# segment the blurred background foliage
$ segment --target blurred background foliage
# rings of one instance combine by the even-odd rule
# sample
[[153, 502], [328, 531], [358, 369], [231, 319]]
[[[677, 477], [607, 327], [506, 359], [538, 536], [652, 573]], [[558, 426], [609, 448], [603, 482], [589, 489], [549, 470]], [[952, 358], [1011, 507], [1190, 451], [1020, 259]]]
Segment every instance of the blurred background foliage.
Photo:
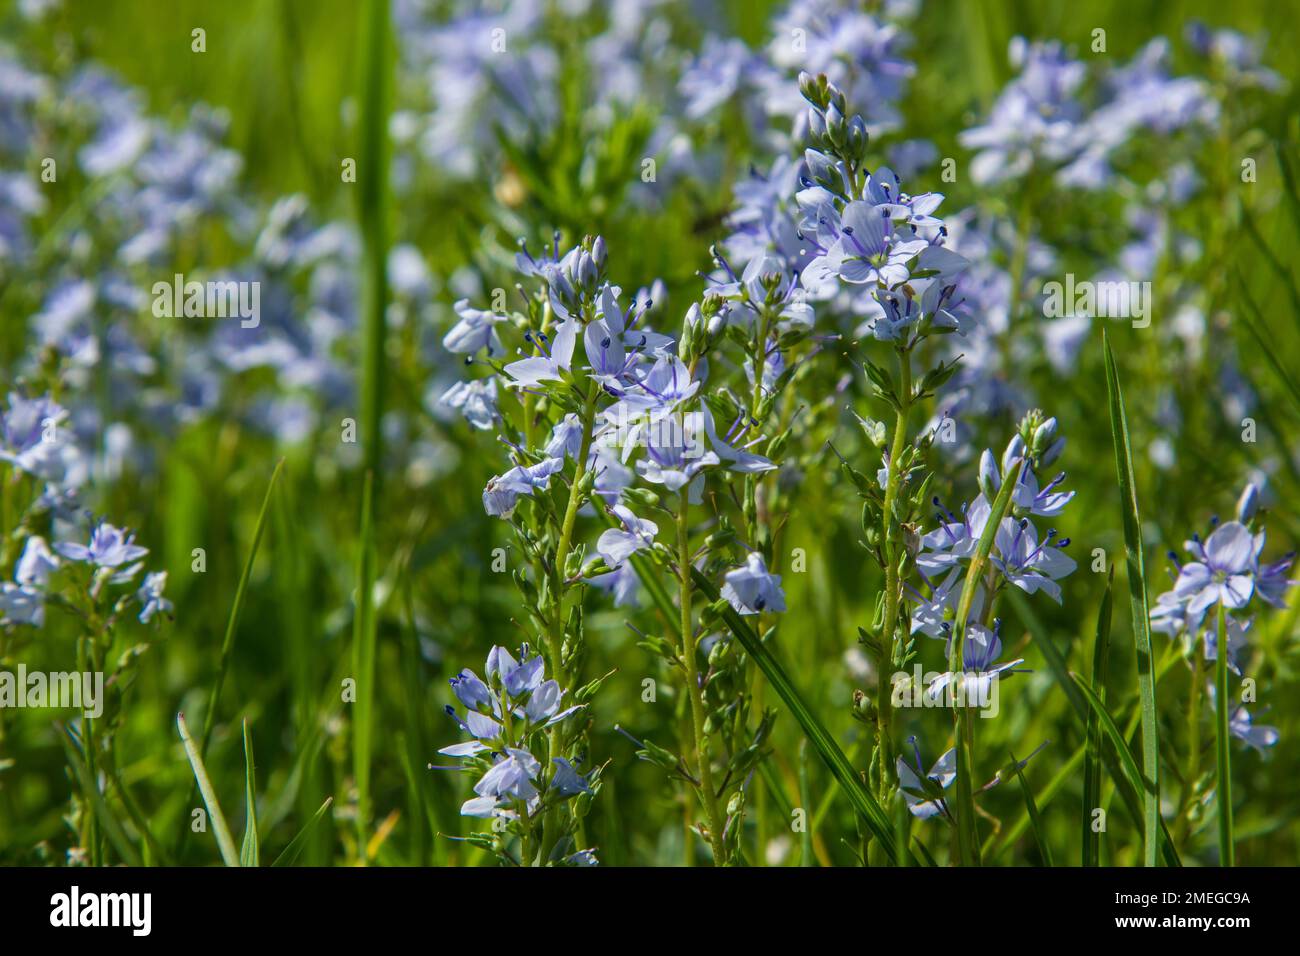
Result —
[[[139, 667], [117, 743], [121, 775], [177, 862], [214, 862], [210, 838], [188, 833], [193, 781], [174, 732], [176, 711], [203, 713], [224, 629], [263, 495], [278, 456], [287, 458], [238, 629], [209, 768], [232, 818], [238, 818], [244, 770], [240, 718], [248, 720], [256, 747], [263, 841], [283, 846], [329, 795], [335, 810], [309, 837], [301, 863], [481, 863], [480, 852], [445, 837], [469, 832], [458, 812], [466, 781], [424, 769], [456, 735], [444, 715], [448, 675], [480, 664], [490, 645], [519, 642], [517, 595], [506, 576], [489, 571], [493, 548], [507, 544], [504, 526], [483, 514], [479, 493], [501, 460], [481, 433], [424, 418], [440, 461], [432, 481], [391, 480], [379, 505], [381, 585], [372, 840], [359, 847], [348, 815], [355, 810], [342, 679], [348, 676], [361, 480], [357, 467], [336, 460], [332, 422], [314, 439], [286, 449], [221, 417], [198, 421], [154, 452], [157, 465], [95, 490], [94, 508], [135, 529], [168, 570], [177, 619]], [[321, 220], [355, 217], [355, 186], [339, 182], [339, 160], [357, 155], [358, 4], [349, 0], [177, 0], [167, 3], [83, 0], [58, 4], [40, 30], [22, 27], [22, 43], [46, 43], [59, 62], [99, 61], [143, 93], [153, 114], [181, 120], [198, 101], [226, 111], [229, 146], [244, 156], [241, 191], [265, 199], [301, 192]], [[1300, 319], [1287, 286], [1211, 191], [1178, 212], [1179, 224], [1210, 249], [1193, 277], [1210, 291], [1204, 361], [1191, 367], [1137, 329], [1112, 327], [1134, 438], [1153, 592], [1168, 587], [1162, 555], [1216, 513], [1228, 514], [1245, 479], [1257, 470], [1271, 472], [1271, 553], [1298, 541], [1297, 409], [1239, 321], [1244, 284], [1267, 326], [1267, 346], [1294, 377], [1300, 374]], [[450, 319], [448, 277], [468, 266], [491, 289], [517, 236], [604, 234], [625, 288], [666, 281], [670, 325], [695, 298], [750, 147], [744, 125], [723, 112], [714, 131], [728, 160], [717, 182], [684, 184], [652, 206], [630, 201], [646, 137], [659, 103], [643, 101], [592, 138], [574, 100], [562, 134], [487, 158], [468, 185], [427, 169], [390, 211], [395, 236], [419, 248], [435, 278], [433, 322], [439, 335]], [[942, 156], [967, 157], [955, 137], [983, 115], [1011, 73], [1005, 52], [1012, 37], [1057, 38], [1086, 54], [1092, 29], [1107, 30], [1108, 56], [1127, 59], [1156, 34], [1174, 39], [1176, 73], [1190, 67], [1179, 41], [1190, 18], [1267, 36], [1266, 59], [1291, 85], [1205, 165], [1232, 179], [1244, 155], [1258, 159], [1258, 183], [1241, 197], [1271, 253], [1290, 270], [1300, 243], [1294, 191], [1288, 199], [1276, 150], [1297, 168], [1300, 10], [1294, 3], [1131, 0], [926, 4], [911, 25], [917, 73], [901, 106], [908, 135], [932, 139]], [[868, 621], [880, 578], [858, 545], [858, 501], [832, 462], [822, 460], [788, 519], [785, 544], [807, 549], [808, 573], [783, 572], [788, 604], [776, 645], [799, 686], [850, 754], [861, 759], [864, 728], [849, 717], [857, 627]], [[683, 858], [682, 798], [655, 766], [638, 762], [615, 724], [649, 735], [672, 709], [641, 704], [640, 680], [656, 671], [620, 612], [597, 597], [587, 603], [601, 669], [618, 668], [599, 699], [591, 748], [617, 771], [593, 808], [590, 829], [604, 864], [679, 864]], [[1050, 640], [1074, 670], [1086, 673], [1105, 575], [1090, 573], [1084, 556], [1060, 606], [1035, 602], [1035, 619], [1009, 612], [1003, 642], [1035, 672], [1003, 687], [1002, 716], [988, 725], [988, 754], [1047, 746], [1024, 773], [1040, 793], [1082, 741], [1081, 731], [1036, 642]], [[1247, 751], [1236, 759], [1241, 863], [1293, 864], [1300, 853], [1295, 777], [1300, 770], [1300, 680], [1295, 610], [1278, 612], [1257, 626], [1259, 696], [1282, 739], [1266, 758]], [[1114, 559], [1123, 548], [1098, 334], [1081, 352], [1071, 376], [1032, 355], [1014, 371], [1060, 420], [1069, 442], [1063, 462], [1078, 495], [1064, 522], [1080, 557], [1099, 547]], [[7, 863], [63, 862], [69, 789], [64, 753], [46, 712], [7, 713], [0, 776], [0, 859]], [[852, 863], [853, 817], [827, 773], [800, 749], [798, 726], [779, 715], [772, 759], [790, 795], [805, 771], [817, 860]], [[1033, 218], [1067, 263], [1111, 244], [1120, 200], [1105, 193], [1084, 200], [1038, 199]], [[754, 844], [773, 863], [800, 860], [787, 806], [759, 787], [750, 819]], [[1224, 412], [1219, 343], [1240, 354], [1239, 371], [1258, 397], [1259, 442], [1247, 445]], [[391, 334], [389, 404], [418, 411], [425, 384], [413, 378], [417, 332], [406, 325]], [[1058, 859], [1078, 860], [1078, 775], [1042, 811]], [[1134, 697], [1135, 669], [1127, 602], [1116, 603], [1110, 677], [1117, 713]], [[750, 45], [766, 41], [774, 2], [725, 0], [717, 16]], [[1159, 686], [1169, 738], [1182, 733], [1187, 674], [1174, 667]], [[1105, 844], [1106, 862], [1140, 862], [1140, 833], [1117, 811]], [[933, 169], [913, 189], [943, 189], [950, 212], [980, 198], [967, 176], [941, 186]], [[1019, 788], [1004, 785], [988, 794], [983, 807], [1006, 826], [1023, 814]], [[84, 185], [71, 162], [50, 193], [51, 219], [76, 204]], [[947, 731], [942, 714], [907, 716], [933, 760]], [[22, 354], [25, 316], [11, 299], [2, 318], [5, 355]], [[69, 667], [58, 633], [32, 646], [27, 666]], [[1172, 388], [1185, 419], [1172, 437], [1159, 423], [1159, 403]], [[972, 490], [969, 465], [944, 469], [946, 501]], [[874, 453], [856, 444], [847, 415], [834, 439], [866, 468]], [[1039, 863], [1032, 837], [1023, 834], [998, 862]], [[1158, 468], [1145, 452], [1159, 436], [1173, 441], [1177, 466]], [[989, 423], [985, 443], [1000, 450], [1013, 422]], [[18, 36], [14, 4], [0, 4], [3, 36]], [[224, 262], [226, 237], [209, 236], [204, 255]], [[190, 573], [192, 547], [208, 551], [207, 574]], [[845, 343], [841, 374], [871, 345]], [[207, 30], [207, 53], [189, 52], [193, 27]], [[686, 36], [695, 28], [685, 8], [670, 12]], [[590, 157], [603, 157], [593, 178], [581, 172]]]

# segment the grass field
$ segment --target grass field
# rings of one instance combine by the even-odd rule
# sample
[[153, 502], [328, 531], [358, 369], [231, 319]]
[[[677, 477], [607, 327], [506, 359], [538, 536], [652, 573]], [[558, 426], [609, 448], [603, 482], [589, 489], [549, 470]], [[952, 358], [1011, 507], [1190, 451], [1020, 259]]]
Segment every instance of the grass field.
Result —
[[[1300, 8], [1293, 3], [1105, 2], [448, 2], [0, 2], [0, 489], [0, 862], [10, 865], [478, 865], [598, 862], [602, 865], [1294, 865], [1300, 854], [1300, 655], [1287, 556], [1300, 538], [1300, 284], [1293, 267], [1300, 244]], [[99, 714], [19, 694], [22, 672], [102, 675]], [[914, 670], [993, 689], [996, 715], [900, 694]], [[628, 425], [677, 421], [710, 459]], [[1114, 318], [1083, 297], [1110, 284], [1126, 297]], [[492, 381], [457, 410], [447, 390]], [[462, 729], [467, 709], [493, 730]]]

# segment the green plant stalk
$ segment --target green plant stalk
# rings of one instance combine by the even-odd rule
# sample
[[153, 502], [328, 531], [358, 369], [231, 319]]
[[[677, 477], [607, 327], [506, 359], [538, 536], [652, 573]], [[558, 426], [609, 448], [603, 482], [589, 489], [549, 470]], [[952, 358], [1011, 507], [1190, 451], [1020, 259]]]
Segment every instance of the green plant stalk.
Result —
[[[85, 763], [79, 757], [65, 730], [61, 735], [68, 761], [79, 780], [84, 791], [91, 795], [90, 806], [85, 811], [101, 821], [104, 833], [117, 851], [123, 862], [131, 866], [141, 866], [141, 860], [95, 784], [90, 778], [90, 772]], [[99, 854], [101, 860], [103, 855], [101, 850]]]
[[1221, 601], [1217, 613], [1217, 646], [1215, 675], [1216, 697], [1216, 753], [1219, 857], [1221, 866], [1231, 867], [1235, 865], [1232, 794], [1231, 785], [1229, 710], [1227, 670], [1227, 644], [1226, 613]]
[[388, 228], [388, 130], [391, 81], [389, 4], [376, 2], [363, 5], [362, 35], [364, 39], [358, 177], [359, 216], [364, 249], [363, 256], [365, 306], [363, 311], [361, 417], [365, 467], [374, 474], [377, 485], [381, 479], [383, 441], [382, 424], [385, 391]]
[[892, 711], [891, 688], [888, 675], [894, 657], [896, 626], [901, 594], [896, 545], [898, 538], [892, 513], [901, 482], [899, 473], [901, 459], [906, 443], [907, 423], [912, 391], [910, 350], [898, 349], [900, 375], [899, 404], [891, 447], [882, 516], [882, 536], [886, 561], [883, 627], [881, 638], [881, 653], [877, 663], [877, 756], [879, 771], [879, 798], [883, 806], [888, 806], [894, 779], [892, 747]]
[[[975, 593], [985, 573], [998, 527], [1010, 508], [1012, 495], [1025, 463], [1021, 458], [1009, 469], [996, 496], [970, 565], [958, 603], [948, 665], [953, 676], [964, 673], [964, 635]], [[980, 865], [980, 845], [975, 823], [973, 779], [973, 756], [971, 745], [972, 729], [969, 710], [954, 692], [954, 729], [957, 740], [956, 819], [958, 857], [964, 865]], [[988, 600], [992, 601], [991, 588]]]
[[573, 536], [582, 496], [579, 489], [586, 471], [588, 459], [593, 438], [592, 433], [596, 409], [596, 403], [600, 393], [599, 383], [594, 380], [589, 380], [587, 393], [581, 413], [582, 434], [574, 480], [571, 486], [555, 555], [554, 572], [554, 587], [555, 615], [548, 636], [548, 648], [550, 652], [553, 677], [564, 685], [566, 676], [561, 657], [562, 652], [564, 619], [563, 610], [563, 586], [567, 559], [572, 546]]
[[1155, 700], [1156, 684], [1151, 646], [1150, 613], [1147, 592], [1140, 520], [1132, 462], [1131, 443], [1121, 388], [1107, 332], [1103, 328], [1103, 344], [1111, 426], [1121, 498], [1123, 523], [1127, 557], [1127, 571], [1137, 658], [1139, 693], [1142, 711], [1143, 772], [1151, 787], [1143, 787], [1144, 866], [1155, 866], [1160, 842], [1159, 833], [1163, 825], [1159, 810], [1160, 797], [1158, 724]]
[[[871, 790], [829, 732], [808, 706], [779, 662], [734, 608], [724, 604], [720, 607], [724, 622], [791, 712], [849, 800], [855, 811], [882, 846], [890, 863], [897, 863], [901, 854], [909, 852], [903, 847], [896, 847], [892, 820], [881, 807]], [[692, 568], [690, 572], [695, 587], [707, 600], [716, 604], [720, 598], [719, 590], [702, 571]]]
[[1204, 674], [1204, 654], [1194, 645], [1193, 650], [1192, 675], [1189, 691], [1187, 722], [1188, 738], [1188, 753], [1180, 804], [1180, 814], [1175, 827], [1175, 836], [1180, 844], [1184, 844], [1190, 835], [1190, 812], [1195, 796], [1195, 787], [1200, 775], [1201, 745], [1201, 699]]
[[[552, 675], [563, 687], [569, 683], [569, 676], [562, 660], [565, 618], [563, 601], [566, 563], [571, 550], [576, 521], [582, 498], [580, 487], [585, 474], [593, 437], [594, 422], [600, 390], [599, 382], [590, 378], [581, 413], [582, 432], [574, 479], [570, 487], [555, 556], [552, 581], [554, 613], [545, 636], [552, 669]], [[539, 854], [544, 859], [559, 839], [558, 815], [564, 811], [558, 805], [546, 811], [543, 818], [543, 831]], [[553, 728], [547, 739], [549, 764], [551, 759], [561, 756], [567, 729], [562, 725]]]
[[[1100, 866], [1100, 833], [1093, 828], [1092, 814], [1100, 804], [1101, 774], [1100, 760], [1101, 734], [1097, 715], [1089, 711], [1086, 729], [1086, 759], [1084, 779], [1084, 795], [1081, 818], [1082, 832], [1082, 866]], [[1112, 611], [1113, 566], [1098, 614], [1091, 681], [1099, 699], [1104, 703], [1106, 695], [1105, 689]]]
[[[95, 719], [83, 716], [82, 727], [82, 738], [87, 774], [80, 776], [85, 792], [86, 805], [84, 814], [82, 842], [89, 854], [91, 866], [103, 866], [96, 816], [95, 802], [101, 797], [98, 788], [97, 749], [94, 726]], [[88, 635], [78, 639], [78, 668], [83, 674], [90, 670], [88, 662], [88, 648], [95, 639]]]
[[680, 587], [680, 617], [682, 640], [682, 655], [692, 716], [692, 722], [701, 793], [715, 866], [725, 865], [723, 833], [714, 785], [707, 737], [705, 731], [705, 707], [697, 663], [697, 650], [692, 621], [692, 601], [691, 554], [689, 544], [689, 483], [681, 489], [677, 519], [677, 558]]
[[356, 821], [358, 840], [358, 859], [363, 860], [371, 811], [370, 778], [375, 694], [374, 681], [377, 634], [377, 621], [374, 603], [374, 586], [377, 559], [373, 517], [374, 476], [367, 471], [364, 482], [357, 570], [357, 597], [353, 628], [352, 665], [356, 694], [353, 711], [352, 746], [353, 772], [358, 794]]

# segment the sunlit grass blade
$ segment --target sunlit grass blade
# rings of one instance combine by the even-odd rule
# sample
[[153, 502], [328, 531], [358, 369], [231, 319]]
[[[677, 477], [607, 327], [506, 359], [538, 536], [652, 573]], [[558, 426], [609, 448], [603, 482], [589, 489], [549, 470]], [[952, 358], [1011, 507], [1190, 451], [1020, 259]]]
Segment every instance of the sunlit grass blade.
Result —
[[[990, 513], [971, 561], [956, 611], [954, 633], [949, 653], [949, 672], [954, 675], [964, 673], [963, 647], [966, 626], [976, 591], [981, 584], [998, 528], [1010, 508], [1012, 495], [1020, 476], [1024, 460], [1018, 460], [1008, 471], [991, 507]], [[956, 797], [954, 801], [959, 859], [963, 865], [980, 865], [980, 845], [975, 819], [970, 711], [954, 697], [954, 726], [956, 739], [957, 761]]]
[[297, 859], [306, 843], [308, 837], [332, 805], [332, 796], [327, 798], [311, 819], [272, 863], [271, 867], [282, 867], [291, 866]]
[[[728, 606], [722, 614], [725, 623], [795, 717], [801, 728], [846, 794], [854, 808], [883, 848], [890, 862], [898, 863], [898, 854], [908, 850], [895, 847], [893, 823], [866, 786], [834, 739], [803, 700], [780, 664], [740, 615]], [[699, 569], [691, 569], [694, 586], [710, 601], [718, 601], [720, 594], [713, 584]]]
[[1161, 824], [1159, 805], [1159, 734], [1156, 707], [1156, 687], [1151, 645], [1150, 620], [1140, 520], [1132, 460], [1131, 442], [1121, 388], [1107, 333], [1103, 328], [1103, 343], [1110, 415], [1126, 547], [1127, 569], [1138, 672], [1138, 687], [1142, 714], [1141, 727], [1144, 775], [1151, 785], [1143, 788], [1144, 866], [1155, 866], [1158, 852], [1158, 830]]
[[245, 793], [246, 807], [246, 825], [240, 853], [240, 865], [246, 867], [256, 867], [260, 865], [260, 847], [257, 818], [255, 772], [252, 740], [246, 719], [243, 723], [243, 736], [245, 757], [246, 783]]
[[[1228, 654], [1221, 649], [1216, 657], [1215, 677], [1217, 806], [1219, 855], [1220, 866], [1235, 866], [1235, 855], [1231, 777], [1229, 713], [1231, 705], [1228, 696], [1227, 668]], [[1224, 606], [1220, 602], [1217, 612], [1217, 648], [1228, 648], [1228, 638]]]
[[[1081, 817], [1082, 851], [1082, 866], [1100, 866], [1100, 833], [1093, 818], [1094, 812], [1100, 805], [1101, 778], [1100, 755], [1100, 731], [1097, 714], [1091, 711], [1088, 716], [1086, 742], [1086, 760], [1084, 770], [1084, 792]], [[1098, 615], [1091, 680], [1100, 701], [1105, 702], [1105, 681], [1109, 651], [1112, 612], [1113, 572], [1112, 566]]]
[[374, 704], [375, 700], [374, 682], [377, 624], [374, 602], [374, 586], [377, 558], [374, 539], [373, 507], [374, 482], [372, 473], [367, 472], [364, 483], [357, 574], [357, 587], [353, 634], [352, 666], [355, 683], [355, 700], [352, 706], [353, 772], [358, 795], [357, 817], [358, 847], [363, 847], [368, 839], [368, 828], [371, 809], [370, 784]]
[[177, 724], [182, 742], [193, 771], [199, 790], [207, 810], [220, 853], [227, 866], [236, 867], [240, 866], [240, 858], [205, 767], [202, 756], [191, 735], [183, 714], [177, 714]]
[[1023, 773], [1023, 766], [1012, 752], [1011, 757], [1023, 795], [1026, 807], [1041, 859], [1046, 867], [1055, 866], [1049, 843], [1043, 830], [1041, 818], [1036, 802]]
[[266, 525], [269, 508], [275, 486], [284, 465], [283, 457], [277, 463], [270, 480], [258, 516], [250, 549], [238, 583], [223, 639], [217, 675], [210, 692], [199, 749], [200, 755], [206, 757], [218, 710], [222, 690], [229, 667], [235, 632], [243, 605], [246, 591]]

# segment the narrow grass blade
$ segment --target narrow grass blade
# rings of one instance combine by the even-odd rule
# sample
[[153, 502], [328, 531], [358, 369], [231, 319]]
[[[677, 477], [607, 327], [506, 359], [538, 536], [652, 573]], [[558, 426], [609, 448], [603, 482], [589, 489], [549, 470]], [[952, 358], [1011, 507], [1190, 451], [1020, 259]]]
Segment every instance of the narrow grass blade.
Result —
[[1155, 698], [1156, 691], [1149, 622], [1150, 618], [1139, 513], [1129, 431], [1121, 388], [1107, 334], [1103, 328], [1103, 343], [1111, 425], [1114, 444], [1127, 556], [1127, 569], [1137, 660], [1142, 733], [1143, 771], [1151, 787], [1143, 787], [1144, 861], [1145, 866], [1155, 866], [1158, 850], [1158, 830], [1161, 824], [1159, 812], [1159, 739]]
[[1296, 229], [1300, 231], [1300, 189], [1298, 189], [1296, 176], [1287, 153], [1287, 149], [1280, 140], [1274, 140], [1273, 144], [1275, 153], [1283, 179], [1290, 212]]
[[1151, 792], [1154, 788], [1154, 782], [1149, 779], [1139, 767], [1135, 758], [1122, 733], [1103, 703], [1089, 684], [1080, 675], [1071, 673], [1071, 677], [1098, 719], [1099, 726], [1111, 743], [1119, 759], [1122, 771], [1130, 784], [1145, 793]]
[[[1063, 657], [1050, 641], [1039, 636], [1046, 632], [1029, 604], [1017, 590], [1009, 590], [1006, 595], [1034, 637], [1035, 643], [1043, 652], [1055, 677], [1065, 693], [1081, 725], [1086, 729], [1091, 707], [1076, 685]], [[1101, 758], [1115, 783], [1125, 809], [1138, 826], [1142, 825], [1143, 815], [1136, 791], [1118, 763], [1118, 757], [1110, 749], [1102, 748]], [[1162, 819], [1159, 823], [1162, 841], [1161, 845], [1167, 866], [1182, 866]], [[1157, 676], [1162, 676], [1177, 658], [1171, 655], [1161, 667]], [[1028, 822], [1025, 818], [1015, 833], [1017, 837], [1022, 833]], [[1133, 727], [1125, 735], [1126, 740], [1137, 725], [1137, 715], [1135, 711]], [[998, 842], [998, 850], [1006, 848], [1007, 841]], [[1078, 753], [1078, 759], [1082, 760], [1086, 744]]]
[[[985, 861], [991, 861], [1016, 842], [1031, 825], [1030, 816], [1027, 810], [1013, 825], [999, 833], [991, 834], [983, 846], [982, 857]], [[1069, 759], [1057, 772], [1040, 793], [1038, 805], [1044, 807], [1048, 805], [1067, 782], [1074, 779], [1077, 770], [1084, 760], [1086, 746], [1080, 746]]]
[[1053, 868], [1054, 864], [1049, 844], [1043, 831], [1041, 819], [1037, 805], [1023, 773], [1023, 767], [1012, 752], [1011, 757], [1023, 795], [1032, 828], [1040, 855], [1045, 866]]
[[1246, 305], [1250, 315], [1242, 314], [1239, 317], [1258, 346], [1259, 350], [1274, 373], [1288, 393], [1297, 410], [1300, 410], [1300, 389], [1277, 357], [1275, 346], [1268, 341], [1269, 330], [1263, 315], [1239, 273], [1236, 278], [1243, 300]]
[[[1136, 791], [1148, 795], [1155, 790], [1155, 784], [1139, 769], [1136, 761], [1117, 725], [1091, 687], [1078, 674], [1071, 674], [1072, 678], [1100, 719], [1100, 726], [1112, 744], [1125, 776], [1125, 782]], [[1181, 866], [1181, 862], [1163, 819], [1157, 817], [1156, 845], [1168, 866]]]
[[282, 867], [291, 866], [300, 854], [310, 834], [332, 805], [332, 797], [327, 797], [322, 806], [318, 809], [313, 817], [293, 839], [285, 849], [272, 863], [271, 867]]
[[191, 735], [183, 714], [178, 714], [177, 723], [181, 739], [210, 818], [216, 840], [222, 857], [227, 866], [234, 867], [240, 866], [240, 858], [204, 765], [203, 759]]
[[1228, 639], [1224, 606], [1220, 602], [1217, 613], [1217, 646], [1220, 650], [1216, 656], [1215, 678], [1216, 736], [1216, 754], [1219, 860], [1221, 866], [1231, 867], [1235, 865], [1235, 852], [1233, 832], [1233, 812], [1231, 778], [1229, 713], [1230, 703], [1228, 696], [1227, 667], [1228, 654], [1222, 650], [1228, 646]]
[[353, 706], [353, 772], [358, 793], [357, 824], [359, 839], [358, 846], [363, 848], [368, 840], [368, 828], [371, 811], [370, 785], [372, 740], [375, 696], [374, 683], [377, 625], [374, 603], [374, 585], [377, 557], [375, 549], [373, 517], [372, 513], [374, 486], [373, 473], [367, 472], [364, 484], [357, 575], [357, 594], [354, 620], [352, 665], [356, 696]]
[[[725, 623], [793, 714], [805, 734], [875, 838], [879, 841], [890, 861], [896, 864], [907, 849], [895, 847], [893, 823], [866, 786], [834, 739], [803, 700], [780, 664], [740, 615], [728, 606], [722, 614]], [[692, 579], [696, 588], [711, 602], [719, 601], [719, 590], [699, 569], [692, 569]]]
[[1256, 245], [1265, 261], [1286, 289], [1292, 304], [1293, 318], [1300, 324], [1300, 287], [1298, 287], [1292, 271], [1273, 252], [1261, 234], [1253, 216], [1248, 211], [1240, 218], [1249, 236]]
[[240, 865], [246, 867], [256, 867], [260, 865], [260, 844], [258, 834], [255, 775], [252, 740], [246, 719], [243, 723], [243, 736], [245, 757], [246, 783], [245, 797], [246, 803], [246, 825], [240, 855]]
[[216, 719], [221, 693], [229, 666], [236, 628], [244, 601], [246, 589], [254, 566], [265, 527], [273, 491], [284, 464], [283, 457], [277, 464], [273, 472], [258, 516], [250, 549], [237, 588], [224, 635], [217, 675], [209, 696], [199, 751], [201, 756], [206, 757]]
[[[797, 749], [797, 777], [800, 805], [808, 809], [812, 804], [808, 776], [808, 740], [804, 737]], [[801, 866], [810, 867], [817, 865], [814, 855], [814, 848], [812, 836], [813, 830], [809, 821], [805, 820], [801, 840]], [[901, 862], [907, 862], [907, 854], [902, 854]], [[906, 840], [904, 840], [897, 846], [906, 846]], [[764, 761], [765, 767], [768, 761]]]
[[[965, 667], [963, 657], [964, 633], [976, 591], [982, 582], [984, 573], [1000, 523], [1010, 509], [1012, 494], [1018, 482], [1023, 464], [1021, 459], [1009, 469], [991, 507], [990, 513], [971, 562], [957, 607], [954, 634], [949, 654], [949, 671], [954, 675], [963, 672]], [[956, 800], [954, 800], [959, 861], [964, 865], [980, 865], [980, 844], [975, 820], [970, 712], [954, 697], [954, 721], [957, 756]]]
[[364, 298], [362, 330], [361, 423], [365, 467], [380, 479], [382, 460], [382, 419], [385, 393], [388, 227], [389, 108], [392, 82], [390, 4], [381, 1], [362, 4], [362, 89], [358, 173], [359, 218], [363, 242]]
[[[1086, 761], [1084, 771], [1084, 791], [1081, 818], [1082, 848], [1082, 866], [1100, 866], [1100, 833], [1094, 825], [1093, 814], [1100, 805], [1101, 775], [1099, 719], [1095, 711], [1088, 714], [1086, 741]], [[1092, 668], [1092, 683], [1099, 700], [1105, 703], [1105, 681], [1109, 651], [1112, 612], [1113, 570], [1112, 566], [1098, 616]]]

